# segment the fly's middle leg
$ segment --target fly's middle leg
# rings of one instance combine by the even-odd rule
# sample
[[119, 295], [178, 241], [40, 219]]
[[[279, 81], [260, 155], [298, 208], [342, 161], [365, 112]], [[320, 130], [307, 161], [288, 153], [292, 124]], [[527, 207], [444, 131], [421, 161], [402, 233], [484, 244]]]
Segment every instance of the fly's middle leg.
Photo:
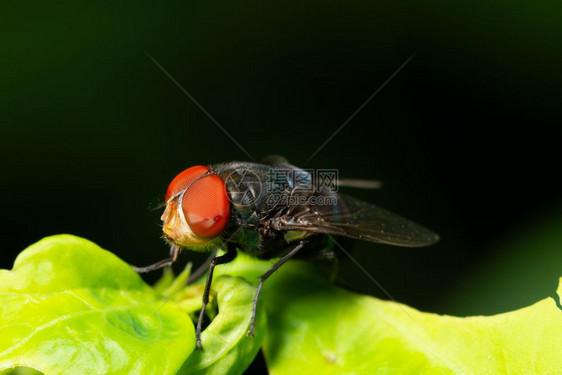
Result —
[[261, 290], [264, 282], [268, 278], [287, 261], [292, 257], [300, 250], [301, 250], [306, 243], [306, 241], [300, 241], [291, 251], [284, 256], [278, 261], [265, 273], [260, 277], [259, 283], [254, 297], [251, 317], [250, 328], [246, 335], [250, 336], [254, 336], [255, 328], [255, 321], [258, 301]]

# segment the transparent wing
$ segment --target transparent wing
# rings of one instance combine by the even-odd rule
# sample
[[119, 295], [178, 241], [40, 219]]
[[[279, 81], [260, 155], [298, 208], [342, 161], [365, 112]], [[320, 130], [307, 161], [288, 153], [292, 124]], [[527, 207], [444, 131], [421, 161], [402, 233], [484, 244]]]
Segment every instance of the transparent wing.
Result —
[[340, 178], [337, 182], [338, 186], [343, 187], [347, 187], [365, 189], [380, 189], [383, 185], [381, 181], [372, 180], [356, 179], [348, 179]]
[[342, 209], [340, 213], [326, 212], [312, 208], [293, 217], [289, 220], [282, 220], [281, 229], [288, 230], [297, 230], [343, 236], [368, 241], [406, 247], [421, 247], [433, 244], [439, 240], [439, 236], [431, 231], [407, 219], [373, 205], [338, 193], [337, 198], [343, 202], [338, 202]]

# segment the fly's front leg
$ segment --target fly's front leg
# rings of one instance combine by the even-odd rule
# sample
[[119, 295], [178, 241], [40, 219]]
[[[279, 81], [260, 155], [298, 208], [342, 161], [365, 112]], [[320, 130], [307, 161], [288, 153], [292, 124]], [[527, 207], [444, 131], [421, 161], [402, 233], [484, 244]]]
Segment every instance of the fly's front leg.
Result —
[[132, 265], [131, 266], [136, 272], [140, 273], [144, 273], [159, 269], [166, 266], [171, 265], [177, 258], [180, 248], [180, 247], [174, 244], [170, 249], [170, 257], [148, 266], [144, 267], [139, 267]]
[[236, 256], [237, 254], [236, 248], [233, 246], [228, 246], [227, 251], [224, 255], [213, 258], [210, 262], [207, 278], [203, 295], [202, 306], [199, 317], [196, 329], [196, 341], [197, 349], [200, 350], [202, 349], [201, 340], [201, 335], [204, 315], [206, 307], [209, 301], [209, 297], [213, 274], [214, 269], [217, 265], [231, 262]]
[[295, 255], [298, 251], [302, 249], [306, 242], [307, 241], [300, 241], [298, 245], [294, 247], [291, 251], [284, 256], [278, 261], [265, 273], [261, 277], [254, 297], [251, 317], [250, 328], [247, 334], [249, 336], [254, 336], [255, 326], [255, 321], [258, 301], [259, 297], [264, 281], [268, 278], [288, 260]]

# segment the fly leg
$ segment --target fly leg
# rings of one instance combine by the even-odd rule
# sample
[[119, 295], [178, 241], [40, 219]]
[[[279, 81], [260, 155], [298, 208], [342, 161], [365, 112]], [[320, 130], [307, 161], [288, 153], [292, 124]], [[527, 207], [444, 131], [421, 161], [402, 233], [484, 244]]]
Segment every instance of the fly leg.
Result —
[[180, 248], [180, 247], [174, 244], [170, 249], [170, 257], [162, 260], [151, 265], [144, 267], [139, 267], [132, 265], [131, 266], [136, 272], [140, 273], [144, 273], [159, 269], [166, 266], [171, 265], [177, 258]]
[[203, 295], [202, 306], [199, 317], [196, 329], [196, 346], [198, 350], [202, 350], [201, 339], [201, 335], [204, 315], [206, 307], [209, 301], [210, 288], [212, 281], [213, 273], [215, 266], [231, 262], [237, 255], [236, 248], [233, 246], [228, 246], [227, 251], [224, 255], [215, 257], [210, 261], [209, 270], [207, 278]]
[[291, 251], [284, 256], [278, 261], [265, 273], [260, 277], [259, 283], [254, 297], [251, 317], [250, 328], [246, 335], [250, 336], [254, 336], [255, 324], [256, 313], [257, 309], [257, 305], [261, 289], [265, 280], [278, 269], [288, 260], [295, 255], [298, 251], [302, 249], [306, 242], [307, 241], [300, 241], [298, 245], [294, 247]]
[[209, 257], [204, 261], [204, 263], [199, 266], [195, 271], [190, 274], [185, 284], [188, 285], [190, 284], [201, 277], [208, 269], [211, 263], [211, 262], [216, 256], [218, 250], [216, 249], [211, 252], [211, 253]]

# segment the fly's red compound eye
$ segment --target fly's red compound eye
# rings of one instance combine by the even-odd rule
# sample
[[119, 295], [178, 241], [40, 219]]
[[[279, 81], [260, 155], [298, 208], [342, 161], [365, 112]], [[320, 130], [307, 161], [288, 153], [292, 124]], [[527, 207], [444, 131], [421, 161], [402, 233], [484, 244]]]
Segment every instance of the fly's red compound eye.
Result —
[[185, 218], [189, 226], [196, 235], [205, 238], [212, 238], [220, 235], [228, 223], [230, 211], [230, 205], [227, 194], [226, 186], [223, 180], [217, 175], [209, 175], [201, 178], [194, 182], [185, 193], [182, 199], [182, 207]]
[[174, 178], [170, 184], [167, 190], [165, 198], [167, 202], [171, 197], [178, 193], [190, 185], [194, 181], [199, 177], [208, 172], [210, 168], [206, 166], [194, 166], [183, 171]]

